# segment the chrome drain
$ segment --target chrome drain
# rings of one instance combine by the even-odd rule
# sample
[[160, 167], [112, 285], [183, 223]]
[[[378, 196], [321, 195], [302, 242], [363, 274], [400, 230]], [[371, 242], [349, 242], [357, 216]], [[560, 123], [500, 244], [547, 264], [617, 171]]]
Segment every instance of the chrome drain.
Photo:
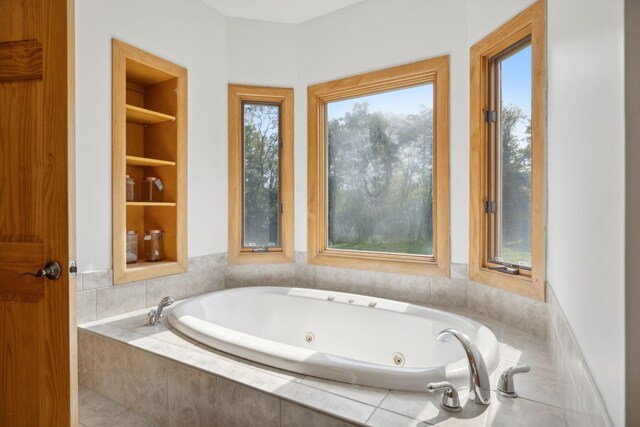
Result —
[[393, 357], [393, 361], [396, 366], [404, 366], [405, 360], [404, 356], [400, 353], [395, 353]]
[[305, 341], [308, 343], [312, 343], [315, 341], [315, 337], [313, 333], [309, 332], [308, 331], [305, 335]]

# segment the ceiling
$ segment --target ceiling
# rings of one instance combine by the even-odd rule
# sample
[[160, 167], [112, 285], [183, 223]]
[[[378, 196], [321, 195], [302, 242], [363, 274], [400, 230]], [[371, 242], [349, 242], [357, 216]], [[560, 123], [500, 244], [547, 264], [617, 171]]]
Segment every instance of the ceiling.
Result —
[[283, 23], [298, 24], [332, 12], [365, 0], [202, 0], [225, 16]]

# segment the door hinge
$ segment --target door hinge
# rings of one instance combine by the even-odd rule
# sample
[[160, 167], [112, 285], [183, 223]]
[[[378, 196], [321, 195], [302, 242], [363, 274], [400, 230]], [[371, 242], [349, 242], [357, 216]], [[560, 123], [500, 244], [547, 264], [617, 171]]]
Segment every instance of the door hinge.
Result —
[[75, 260], [70, 260], [69, 263], [69, 277], [72, 278], [76, 277], [77, 275], [77, 264]]
[[280, 207], [280, 213], [282, 214], [284, 211], [283, 205], [281, 202]]
[[488, 214], [491, 213], [495, 213], [496, 211], [496, 202], [494, 201], [489, 201], [485, 200], [484, 203], [484, 212]]
[[484, 118], [485, 122], [490, 123], [495, 123], [497, 119], [497, 115], [495, 110], [489, 110], [483, 109]]

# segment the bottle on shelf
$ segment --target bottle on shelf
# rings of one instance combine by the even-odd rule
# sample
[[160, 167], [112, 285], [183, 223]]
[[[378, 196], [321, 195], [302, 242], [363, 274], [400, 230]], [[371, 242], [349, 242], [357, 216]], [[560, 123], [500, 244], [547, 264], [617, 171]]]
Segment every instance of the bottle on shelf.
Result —
[[142, 201], [151, 202], [158, 202], [162, 201], [163, 184], [161, 178], [155, 177], [150, 176], [143, 179], [142, 188]]
[[126, 201], [134, 201], [135, 199], [135, 181], [131, 176], [127, 174], [126, 177]]
[[164, 230], [146, 230], [144, 239], [146, 260], [150, 262], [155, 262], [164, 260]]
[[138, 234], [136, 230], [127, 231], [126, 242], [126, 260], [127, 264], [136, 263], [138, 260]]

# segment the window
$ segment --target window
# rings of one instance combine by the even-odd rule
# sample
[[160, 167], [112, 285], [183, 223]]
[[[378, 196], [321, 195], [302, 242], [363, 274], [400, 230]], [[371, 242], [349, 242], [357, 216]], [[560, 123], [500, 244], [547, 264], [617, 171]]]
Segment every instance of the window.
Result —
[[448, 57], [441, 57], [312, 86], [308, 90], [309, 163], [308, 210], [308, 243], [309, 261], [316, 264], [441, 276], [449, 275]]
[[544, 298], [544, 255], [543, 250], [544, 216], [544, 4], [539, 2], [530, 7], [471, 48], [471, 184], [470, 213], [471, 221], [470, 264], [469, 273], [472, 280], [540, 299]]
[[293, 261], [293, 89], [288, 89], [233, 85], [229, 86], [229, 263], [284, 262]]

